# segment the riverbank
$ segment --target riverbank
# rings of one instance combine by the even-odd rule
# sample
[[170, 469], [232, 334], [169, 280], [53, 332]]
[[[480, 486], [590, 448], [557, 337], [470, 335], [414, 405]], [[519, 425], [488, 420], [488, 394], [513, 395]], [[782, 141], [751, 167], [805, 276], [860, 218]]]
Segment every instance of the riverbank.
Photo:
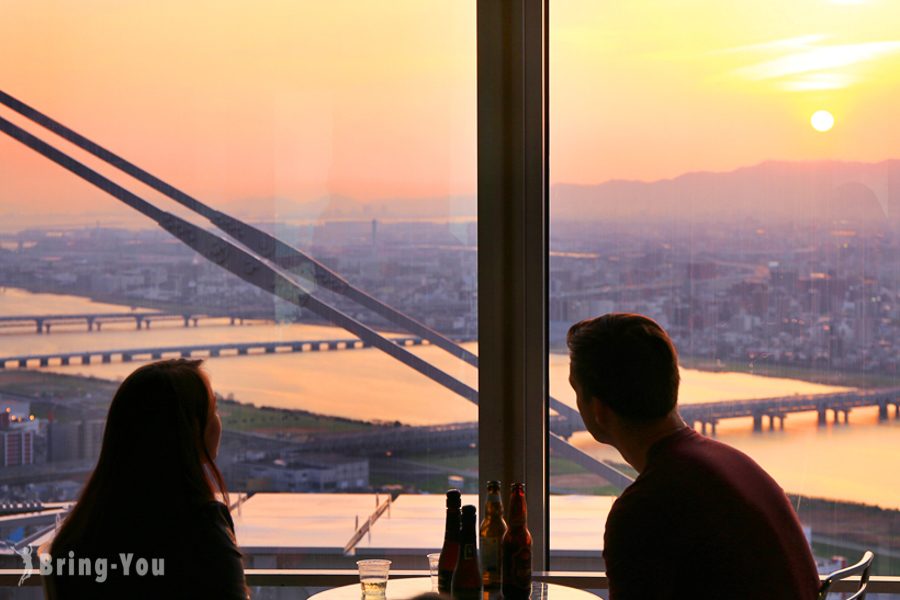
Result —
[[764, 362], [747, 363], [742, 361], [713, 359], [680, 355], [679, 359], [680, 365], [685, 368], [709, 372], [734, 372], [769, 377], [774, 377], [800, 380], [819, 384], [863, 388], [895, 387], [900, 384], [900, 376], [886, 374], [845, 371], [834, 371], [808, 368]]
[[[104, 416], [120, 382], [103, 378], [27, 369], [0, 370], [0, 394], [5, 393], [17, 399], [28, 400], [32, 405], [32, 414], [41, 419], [47, 419], [52, 412], [55, 419], [90, 408], [95, 418], [99, 412]], [[286, 437], [298, 433], [324, 432], [333, 433], [366, 429], [377, 425], [366, 421], [319, 414], [301, 409], [288, 409], [257, 406], [230, 398], [219, 398], [218, 406], [224, 429]]]
[[[118, 293], [101, 293], [95, 292], [87, 293], [83, 291], [62, 289], [53, 285], [39, 285], [35, 283], [18, 282], [13, 286], [5, 286], [9, 289], [21, 290], [33, 294], [51, 295], [62, 297], [76, 297], [89, 302], [133, 311], [147, 310], [179, 314], [190, 313], [200, 313], [221, 314], [237, 310], [227, 308], [176, 302], [148, 298], [144, 295], [130, 295]], [[272, 297], [271, 301], [241, 306], [238, 312], [245, 313], [272, 314], [272, 320], [311, 325], [330, 325], [331, 323], [307, 311], [303, 311], [288, 303]], [[279, 318], [275, 318], [276, 312], [272, 307], [276, 303], [282, 304], [277, 313]]]

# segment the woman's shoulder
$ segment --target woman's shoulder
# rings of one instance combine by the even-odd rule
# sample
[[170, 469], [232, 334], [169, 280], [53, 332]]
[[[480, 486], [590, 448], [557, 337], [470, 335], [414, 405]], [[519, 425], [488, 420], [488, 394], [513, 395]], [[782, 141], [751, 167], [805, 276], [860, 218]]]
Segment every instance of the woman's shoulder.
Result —
[[235, 527], [229, 509], [225, 504], [217, 500], [209, 500], [198, 505], [197, 512], [202, 519], [214, 522], [223, 521], [228, 524], [231, 529]]
[[228, 507], [219, 501], [208, 501], [197, 506], [194, 516], [191, 520], [194, 528], [201, 538], [208, 539], [212, 538], [226, 543], [230, 546], [235, 546], [235, 526]]
[[228, 598], [247, 598], [243, 572], [242, 555], [237, 545], [234, 530], [234, 524], [227, 506], [217, 501], [211, 501], [198, 506], [197, 533], [196, 543], [197, 547], [192, 565], [192, 572], [203, 582], [202, 587], [205, 597]]

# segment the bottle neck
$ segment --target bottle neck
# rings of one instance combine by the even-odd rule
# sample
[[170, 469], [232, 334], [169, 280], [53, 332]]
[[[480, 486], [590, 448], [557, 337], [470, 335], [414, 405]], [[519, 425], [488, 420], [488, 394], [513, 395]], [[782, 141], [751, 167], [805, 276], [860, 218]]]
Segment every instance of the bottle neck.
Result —
[[492, 494], [487, 497], [486, 506], [486, 515], [489, 517], [503, 517], [503, 506], [499, 494]]
[[474, 545], [476, 542], [476, 524], [474, 518], [468, 519], [463, 516], [460, 543], [463, 545], [470, 544]]
[[460, 541], [460, 520], [461, 516], [459, 508], [448, 508], [447, 511], [445, 527], [445, 541]]
[[508, 523], [511, 528], [515, 527], [517, 528], [527, 526], [527, 509], [524, 494], [514, 494], [511, 499], [510, 504], [510, 510], [508, 519]]

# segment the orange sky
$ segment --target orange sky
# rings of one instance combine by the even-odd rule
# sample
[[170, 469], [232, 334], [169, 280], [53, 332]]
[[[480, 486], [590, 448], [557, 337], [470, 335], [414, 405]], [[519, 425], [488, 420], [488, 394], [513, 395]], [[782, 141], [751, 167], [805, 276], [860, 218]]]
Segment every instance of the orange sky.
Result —
[[[170, 0], [136, 3], [113, 0], [6, 0], [0, 6], [0, 87], [207, 202], [256, 215], [277, 215], [293, 202], [339, 194], [365, 200], [473, 194], [475, 186], [475, 2], [418, 0], [302, 2], [291, 0], [246, 3]], [[553, 181], [592, 183], [614, 178], [659, 179], [692, 170], [725, 170], [770, 159], [834, 158], [873, 161], [900, 156], [900, 32], [900, 4], [891, 0], [749, 0], [742, 3], [705, 0], [614, 2], [591, 0], [552, 1], [551, 84]], [[0, 139], [0, 216], [97, 212], [128, 215], [129, 211], [3, 135]], [[831, 110], [838, 122], [830, 133], [813, 132], [808, 119], [817, 108]]]
[[[635, 2], [597, 2], [593, 0], [562, 0], [552, 12], [551, 75], [551, 155], [554, 181], [590, 183], [612, 178], [649, 180], [670, 177], [692, 170], [728, 170], [770, 159], [798, 160], [823, 159], [877, 161], [900, 156], [900, 3], [892, 0], [642, 0]], [[830, 110], [837, 120], [833, 131], [823, 134], [811, 129], [809, 118], [818, 109]]]

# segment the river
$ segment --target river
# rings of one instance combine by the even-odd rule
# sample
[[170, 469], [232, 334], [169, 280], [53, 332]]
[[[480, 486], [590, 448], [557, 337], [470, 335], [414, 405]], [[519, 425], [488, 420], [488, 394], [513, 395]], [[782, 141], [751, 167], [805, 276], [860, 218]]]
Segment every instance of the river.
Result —
[[[318, 413], [362, 419], [425, 424], [476, 420], [477, 408], [375, 349], [327, 352], [291, 353], [212, 358], [205, 363], [216, 390], [223, 395], [260, 405], [302, 409]], [[753, 435], [749, 419], [726, 420], [719, 424], [718, 439], [742, 450], [759, 462], [789, 492], [877, 504], [900, 509], [900, 421], [877, 422], [877, 408], [853, 410], [850, 424], [817, 428], [815, 413], [789, 415], [784, 430]], [[232, 341], [284, 341], [343, 338], [351, 336], [336, 327], [271, 324], [232, 326], [225, 322], [188, 328], [173, 322], [138, 331], [129, 323], [104, 325], [102, 332], [88, 333], [84, 325], [54, 326], [51, 334], [37, 335], [31, 330], [0, 330], [0, 356], [57, 351], [165, 346]], [[682, 368], [681, 404], [837, 391], [841, 388], [795, 380], [740, 373], [713, 373]], [[130, 307], [96, 303], [80, 297], [39, 294], [8, 288], [0, 290], [0, 315], [131, 311]], [[414, 347], [409, 350], [477, 388], [477, 372], [436, 347]], [[554, 396], [574, 407], [574, 395], [568, 385], [568, 357], [554, 354], [550, 358], [550, 390]], [[114, 363], [52, 367], [57, 372], [120, 379], [134, 369], [135, 363]], [[578, 433], [572, 443], [599, 458], [621, 460], [615, 451], [597, 444], [585, 433]]]

